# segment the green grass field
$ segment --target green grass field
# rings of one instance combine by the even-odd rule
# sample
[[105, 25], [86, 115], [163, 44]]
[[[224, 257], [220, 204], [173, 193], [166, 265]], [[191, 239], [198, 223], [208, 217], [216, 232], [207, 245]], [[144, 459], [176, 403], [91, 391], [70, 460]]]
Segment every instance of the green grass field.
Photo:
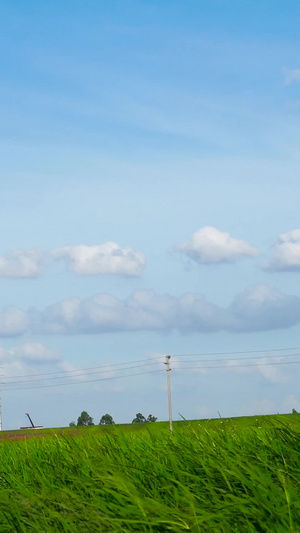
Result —
[[[94, 426], [90, 428], [8, 432], [1, 432], [0, 453], [0, 532], [7, 532], [168, 532], [244, 532], [300, 532], [300, 415], [278, 415], [267, 417], [254, 417], [178, 422], [174, 424], [174, 433], [170, 434], [167, 423], [105, 427]], [[18, 440], [9, 440], [16, 437], [32, 436]]]

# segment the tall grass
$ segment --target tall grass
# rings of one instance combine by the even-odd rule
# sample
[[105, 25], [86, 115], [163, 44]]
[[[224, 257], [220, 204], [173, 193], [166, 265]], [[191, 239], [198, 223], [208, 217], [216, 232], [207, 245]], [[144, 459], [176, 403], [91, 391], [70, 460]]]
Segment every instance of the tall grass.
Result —
[[261, 428], [255, 427], [237, 430], [224, 424], [224, 429], [207, 429], [196, 426], [177, 428], [172, 436], [164, 427], [160, 431], [127, 433], [87, 431], [76, 436], [62, 435], [19, 441], [3, 441], [0, 446], [0, 532], [7, 532], [146, 532], [210, 532], [277, 532], [300, 531], [300, 434], [288, 425]]

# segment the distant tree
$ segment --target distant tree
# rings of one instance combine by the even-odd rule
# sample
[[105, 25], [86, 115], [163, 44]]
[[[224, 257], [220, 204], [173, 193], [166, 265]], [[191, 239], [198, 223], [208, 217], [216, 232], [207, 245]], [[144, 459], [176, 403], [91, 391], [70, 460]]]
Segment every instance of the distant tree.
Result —
[[69, 424], [69, 427], [76, 427], [76, 425], [75, 421], [71, 421]]
[[147, 419], [147, 422], [151, 423], [156, 422], [157, 418], [158, 417], [156, 417], [151, 414], [150, 413]]
[[132, 421], [133, 424], [140, 423], [145, 423], [147, 422], [145, 417], [140, 413], [137, 413], [135, 418]]
[[147, 420], [141, 413], [137, 413], [135, 418], [133, 419], [132, 423], [151, 423], [156, 422], [157, 418], [151, 414], [148, 415]]
[[100, 421], [99, 424], [102, 425], [114, 425], [115, 423], [111, 415], [107, 414], [106, 414], [102, 416]]
[[78, 418], [77, 422], [77, 426], [90, 426], [94, 425], [93, 420], [93, 418], [85, 411], [84, 410]]
[[293, 408], [292, 410], [292, 414], [298, 414], [298, 411], [297, 410]]

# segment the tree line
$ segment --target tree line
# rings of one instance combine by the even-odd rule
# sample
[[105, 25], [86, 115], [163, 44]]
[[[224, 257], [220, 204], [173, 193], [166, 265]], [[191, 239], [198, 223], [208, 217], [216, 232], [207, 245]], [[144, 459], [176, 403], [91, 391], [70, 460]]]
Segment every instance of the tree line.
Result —
[[[70, 427], [83, 426], [91, 426], [95, 425], [94, 420], [86, 411], [82, 411], [81, 415], [77, 418], [77, 424], [75, 421], [71, 421], [69, 425]], [[132, 421], [132, 424], [143, 423], [151, 423], [156, 422], [157, 418], [150, 413], [147, 418], [141, 413], [137, 413], [135, 417]], [[115, 423], [112, 416], [107, 413], [101, 417], [100, 422], [99, 420], [99, 425], [114, 425]]]

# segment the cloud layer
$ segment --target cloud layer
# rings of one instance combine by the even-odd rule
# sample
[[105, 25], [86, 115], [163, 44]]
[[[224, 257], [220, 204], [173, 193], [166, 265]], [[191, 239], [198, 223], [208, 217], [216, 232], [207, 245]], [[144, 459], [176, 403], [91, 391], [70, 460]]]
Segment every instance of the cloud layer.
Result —
[[91, 246], [82, 245], [61, 247], [53, 250], [52, 255], [57, 259], [64, 259], [69, 265], [72, 271], [79, 275], [106, 274], [115, 274], [129, 276], [139, 276], [144, 268], [146, 263], [144, 254], [129, 247], [121, 248], [117, 243], [111, 242], [107, 242], [101, 245]]
[[199, 264], [205, 264], [231, 262], [235, 261], [237, 258], [246, 257], [254, 257], [258, 255], [258, 250], [244, 241], [233, 238], [227, 233], [223, 232], [213, 227], [207, 226], [200, 229], [194, 233], [190, 241], [180, 244], [175, 247], [175, 251], [180, 252]]
[[119, 299], [111, 295], [102, 293], [86, 299], [70, 298], [47, 308], [36, 317], [35, 328], [36, 332], [68, 334], [97, 334], [109, 332], [148, 330], [153, 331], [169, 332], [176, 330], [183, 334], [192, 333], [204, 333], [223, 330], [235, 333], [270, 330], [290, 327], [300, 322], [300, 297], [282, 294], [279, 290], [270, 288], [264, 285], [256, 285], [239, 294], [227, 308], [221, 308], [206, 300], [205, 295], [188, 293], [178, 298], [167, 294], [158, 296], [153, 290], [136, 290], [124, 300]]
[[245, 332], [264, 331], [292, 327], [300, 322], [300, 297], [291, 295], [286, 295], [277, 289], [262, 285], [255, 285], [238, 294], [227, 308], [222, 308], [208, 301], [203, 294], [187, 293], [178, 298], [168, 294], [159, 295], [152, 290], [143, 289], [135, 291], [123, 300], [109, 294], [102, 293], [86, 298], [71, 297], [48, 307], [44, 311], [27, 313], [16, 307], [7, 307], [0, 311], [0, 337], [18, 336], [28, 332], [39, 334], [99, 334], [109, 332], [134, 331], [150, 331], [165, 332], [178, 331], [183, 334], [194, 333], [204, 333], [223, 330], [234, 333]]

